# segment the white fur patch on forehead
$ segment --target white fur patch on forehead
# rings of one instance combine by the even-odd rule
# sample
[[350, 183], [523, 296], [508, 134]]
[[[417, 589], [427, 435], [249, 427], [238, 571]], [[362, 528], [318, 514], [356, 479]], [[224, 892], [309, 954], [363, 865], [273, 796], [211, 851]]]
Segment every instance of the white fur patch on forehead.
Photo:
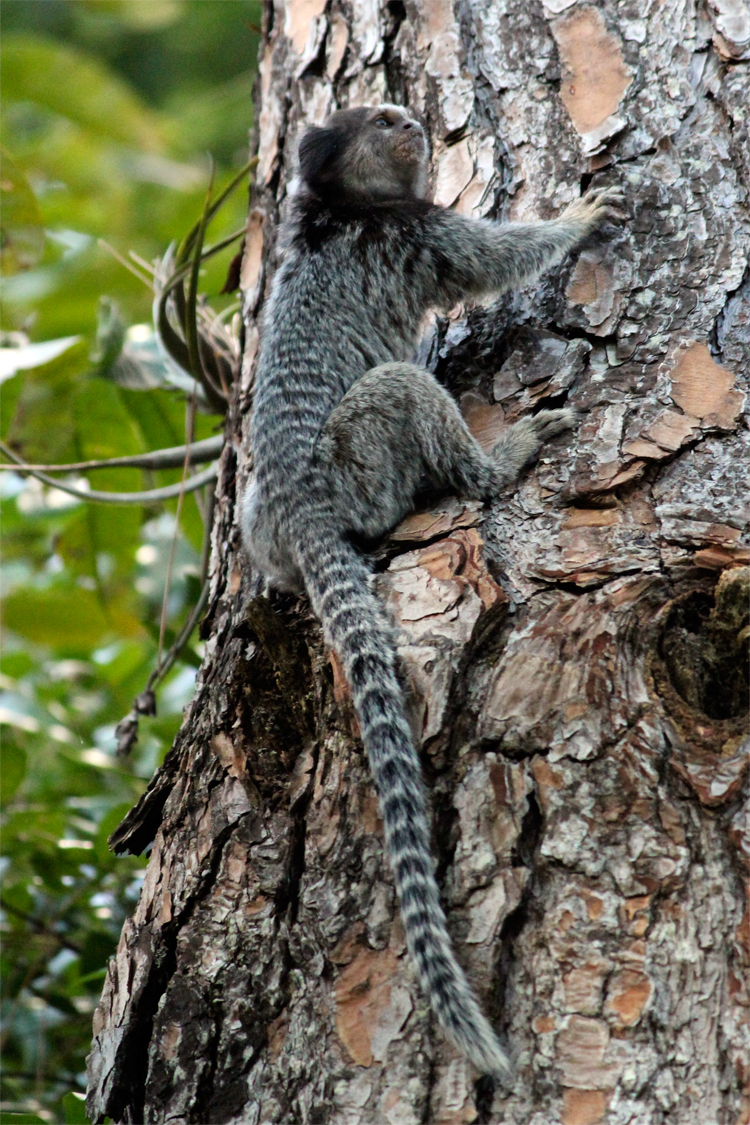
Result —
[[407, 120], [411, 119], [408, 111], [405, 107], [389, 103], [383, 103], [378, 105], [371, 107], [370, 113], [371, 117], [377, 116], [379, 114], [386, 114], [394, 116], [399, 119], [403, 120]]

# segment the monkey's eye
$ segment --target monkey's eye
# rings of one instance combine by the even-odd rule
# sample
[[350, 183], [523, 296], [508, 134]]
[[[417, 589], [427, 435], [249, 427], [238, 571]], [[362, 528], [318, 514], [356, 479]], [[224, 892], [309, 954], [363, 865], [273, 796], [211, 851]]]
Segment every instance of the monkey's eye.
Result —
[[381, 128], [387, 128], [391, 126], [392, 122], [384, 116], [380, 115], [377, 119], [376, 117], [374, 124]]

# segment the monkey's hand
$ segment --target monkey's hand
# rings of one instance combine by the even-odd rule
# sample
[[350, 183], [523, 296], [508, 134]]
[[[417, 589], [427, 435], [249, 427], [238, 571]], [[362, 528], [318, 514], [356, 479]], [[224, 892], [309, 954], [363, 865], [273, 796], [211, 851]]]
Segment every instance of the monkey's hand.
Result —
[[591, 233], [607, 221], [623, 222], [625, 199], [619, 188], [592, 189], [579, 199], [570, 203], [560, 217], [560, 221], [574, 224], [580, 227], [583, 235]]
[[567, 408], [551, 410], [543, 410], [533, 416], [522, 419], [507, 429], [493, 448], [491, 455], [495, 461], [503, 478], [502, 485], [512, 482], [523, 467], [539, 450], [544, 443], [554, 436], [574, 425], [576, 418], [575, 410]]

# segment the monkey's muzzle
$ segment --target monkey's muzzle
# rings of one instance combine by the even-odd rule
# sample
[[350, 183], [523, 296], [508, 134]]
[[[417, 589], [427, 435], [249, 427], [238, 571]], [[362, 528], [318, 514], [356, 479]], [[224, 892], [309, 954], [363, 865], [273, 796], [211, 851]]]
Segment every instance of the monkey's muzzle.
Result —
[[423, 131], [420, 125], [409, 122], [411, 127], [403, 132], [394, 145], [395, 153], [401, 161], [412, 163], [419, 163], [425, 156], [425, 140]]

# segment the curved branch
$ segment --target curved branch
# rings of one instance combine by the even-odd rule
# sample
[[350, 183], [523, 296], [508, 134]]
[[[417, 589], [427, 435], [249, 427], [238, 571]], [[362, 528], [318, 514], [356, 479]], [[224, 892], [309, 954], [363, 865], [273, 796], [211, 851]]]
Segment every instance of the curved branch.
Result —
[[218, 478], [218, 468], [214, 465], [188, 480], [160, 488], [137, 492], [109, 492], [80, 489], [58, 480], [30, 467], [1, 441], [0, 451], [16, 463], [18, 472], [35, 477], [43, 483], [73, 496], [78, 499], [89, 502], [123, 504], [148, 504], [176, 497], [182, 492], [193, 492]]
[[[214, 460], [221, 453], [224, 443], [224, 435], [219, 435], [191, 443], [189, 448], [185, 445], [170, 447], [144, 454], [60, 464], [31, 464], [23, 462], [26, 471], [47, 472], [87, 471], [106, 468], [131, 467], [155, 470], [180, 467], [184, 464], [186, 456], [189, 464], [199, 464]], [[17, 465], [0, 464], [0, 470], [17, 471]]]

